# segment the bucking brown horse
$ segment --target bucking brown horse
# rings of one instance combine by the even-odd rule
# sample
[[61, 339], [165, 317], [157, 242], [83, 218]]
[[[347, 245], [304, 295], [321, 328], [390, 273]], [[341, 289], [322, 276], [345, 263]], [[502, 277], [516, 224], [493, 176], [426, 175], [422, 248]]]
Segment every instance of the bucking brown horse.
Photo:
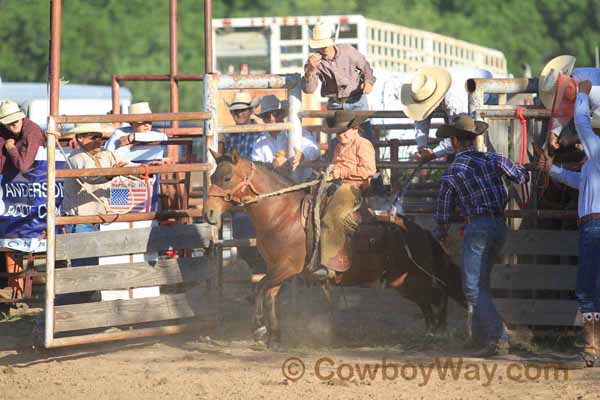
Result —
[[[211, 186], [204, 209], [205, 219], [211, 224], [220, 226], [223, 214], [236, 205], [243, 205], [255, 227], [257, 248], [267, 264], [266, 276], [259, 282], [255, 302], [254, 327], [255, 338], [262, 339], [263, 334], [268, 332], [266, 339], [269, 345], [280, 344], [281, 335], [277, 312], [276, 300], [282, 284], [290, 278], [306, 272], [306, 266], [311, 254], [311, 244], [304, 226], [303, 200], [306, 195], [305, 191], [290, 192], [283, 195], [256, 200], [260, 194], [272, 193], [293, 185], [293, 181], [274, 171], [271, 166], [242, 159], [235, 153], [228, 155], [213, 154], [217, 162], [217, 167], [211, 178]], [[335, 279], [338, 285], [364, 285], [382, 281], [398, 289], [402, 295], [416, 303], [424, 314], [427, 329], [432, 332], [445, 330], [446, 324], [448, 295], [464, 305], [459, 267], [452, 263], [449, 257], [431, 234], [410, 221], [400, 219], [397, 223], [376, 221], [369, 222], [370, 230], [363, 230], [360, 225], [355, 236], [367, 232], [367, 240], [352, 241], [352, 268]]]

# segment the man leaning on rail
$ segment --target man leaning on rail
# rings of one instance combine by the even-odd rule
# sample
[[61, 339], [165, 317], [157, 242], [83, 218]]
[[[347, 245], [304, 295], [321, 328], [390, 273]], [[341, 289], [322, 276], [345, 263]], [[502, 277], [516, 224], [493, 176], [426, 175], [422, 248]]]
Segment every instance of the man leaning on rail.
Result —
[[506, 227], [504, 211], [509, 198], [502, 178], [522, 184], [529, 180], [529, 175], [526, 169], [515, 164], [507, 158], [497, 153], [484, 153], [476, 150], [474, 146], [475, 139], [486, 131], [488, 126], [485, 122], [477, 121], [466, 115], [461, 115], [455, 118], [453, 124], [441, 126], [437, 131], [436, 136], [443, 139], [450, 138], [451, 144], [455, 152], [455, 157], [442, 178], [434, 217], [437, 224], [433, 235], [442, 242], [446, 240], [449, 221], [456, 205], [466, 219], [463, 251], [463, 287], [471, 322], [472, 346], [477, 349], [472, 356], [484, 357], [507, 353], [509, 345], [507, 331], [493, 302], [490, 287], [490, 276], [493, 263], [506, 238]]

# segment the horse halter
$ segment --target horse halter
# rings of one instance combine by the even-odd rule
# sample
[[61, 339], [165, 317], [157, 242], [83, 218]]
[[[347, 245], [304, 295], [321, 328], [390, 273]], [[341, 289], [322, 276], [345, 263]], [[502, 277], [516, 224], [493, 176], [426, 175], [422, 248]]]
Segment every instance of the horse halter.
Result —
[[231, 202], [237, 205], [243, 205], [253, 201], [248, 201], [248, 196], [243, 196], [243, 192], [248, 188], [255, 196], [259, 196], [260, 194], [253, 185], [251, 181], [256, 170], [255, 164], [251, 162], [251, 168], [249, 174], [244, 177], [243, 180], [232, 188], [226, 190], [216, 185], [211, 185], [208, 193], [208, 197], [221, 197], [226, 202]]

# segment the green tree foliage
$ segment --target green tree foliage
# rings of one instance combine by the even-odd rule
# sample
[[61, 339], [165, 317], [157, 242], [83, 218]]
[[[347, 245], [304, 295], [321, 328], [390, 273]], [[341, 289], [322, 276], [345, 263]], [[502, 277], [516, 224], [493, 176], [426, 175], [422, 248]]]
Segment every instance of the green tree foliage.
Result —
[[[507, 58], [510, 72], [520, 76], [522, 63], [528, 63], [536, 75], [547, 60], [555, 55], [568, 53], [576, 56], [580, 67], [593, 65], [595, 47], [600, 45], [600, 8], [595, 0], [330, 0], [279, 0], [214, 0], [213, 5], [214, 18], [300, 15], [359, 14], [387, 22], [440, 33], [503, 51]], [[112, 74], [165, 74], [169, 72], [169, 51], [168, 0], [63, 0], [62, 50], [61, 77], [69, 82], [109, 85]], [[50, 1], [34, 0], [0, 0], [0, 15], [4, 16], [0, 29], [0, 76], [7, 81], [46, 81], [48, 72]], [[204, 68], [203, 1], [179, 0], [179, 74], [201, 74]], [[136, 100], [150, 100], [155, 111], [167, 111], [169, 107], [169, 84], [165, 82], [137, 83], [127, 81], [126, 86], [132, 89]], [[201, 103], [201, 83], [180, 82], [181, 110], [198, 110]]]

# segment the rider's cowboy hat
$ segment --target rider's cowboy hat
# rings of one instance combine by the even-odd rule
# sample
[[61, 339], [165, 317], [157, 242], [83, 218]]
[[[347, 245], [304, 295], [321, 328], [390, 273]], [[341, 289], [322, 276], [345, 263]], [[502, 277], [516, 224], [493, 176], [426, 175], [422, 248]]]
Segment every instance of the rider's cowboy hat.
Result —
[[436, 136], [438, 138], [447, 138], [455, 136], [465, 138], [473, 138], [482, 134], [487, 130], [488, 124], [482, 121], [476, 121], [468, 115], [464, 114], [456, 117], [452, 124], [443, 125], [437, 129]]
[[[128, 110], [129, 114], [151, 114], [152, 112], [151, 110], [148, 102], [137, 102], [139, 103], [134, 103], [130, 105]], [[135, 121], [139, 123], [144, 122], [145, 121]]]
[[568, 55], [563, 55], [554, 58], [547, 63], [542, 70], [539, 79], [539, 89], [538, 91], [540, 99], [545, 108], [552, 109], [555, 92], [559, 74], [570, 76], [574, 67], [576, 59], [572, 56]]
[[325, 118], [323, 121], [321, 131], [328, 133], [340, 133], [352, 128], [358, 128], [362, 122], [366, 121], [366, 118], [357, 116], [356, 117], [352, 111], [341, 110], [335, 111], [334, 117]]
[[320, 22], [313, 28], [311, 37], [309, 41], [310, 48], [317, 49], [328, 47], [334, 44], [335, 31], [333, 25], [325, 22]]
[[260, 111], [256, 116], [261, 117], [267, 113], [277, 111], [287, 111], [288, 107], [288, 101], [282, 101], [274, 95], [268, 95], [262, 97], [260, 101]]
[[61, 138], [71, 138], [82, 134], [97, 133], [101, 133], [105, 138], [110, 137], [115, 128], [106, 124], [96, 123], [82, 123], [77, 125], [73, 128], [66, 132], [61, 135]]
[[413, 77], [411, 82], [402, 85], [401, 94], [401, 101], [404, 106], [404, 112], [410, 118], [416, 121], [421, 121], [427, 118], [439, 105], [450, 88], [452, 81], [450, 73], [445, 68], [434, 66], [428, 66], [420, 69]]
[[236, 92], [230, 104], [225, 99], [224, 101], [227, 107], [230, 111], [237, 110], [242, 110], [251, 108], [255, 108], [258, 104], [261, 98], [258, 97], [253, 99], [249, 92]]
[[6, 125], [10, 124], [19, 120], [25, 118], [25, 114], [21, 111], [18, 105], [12, 101], [8, 100], [0, 103], [0, 123]]

